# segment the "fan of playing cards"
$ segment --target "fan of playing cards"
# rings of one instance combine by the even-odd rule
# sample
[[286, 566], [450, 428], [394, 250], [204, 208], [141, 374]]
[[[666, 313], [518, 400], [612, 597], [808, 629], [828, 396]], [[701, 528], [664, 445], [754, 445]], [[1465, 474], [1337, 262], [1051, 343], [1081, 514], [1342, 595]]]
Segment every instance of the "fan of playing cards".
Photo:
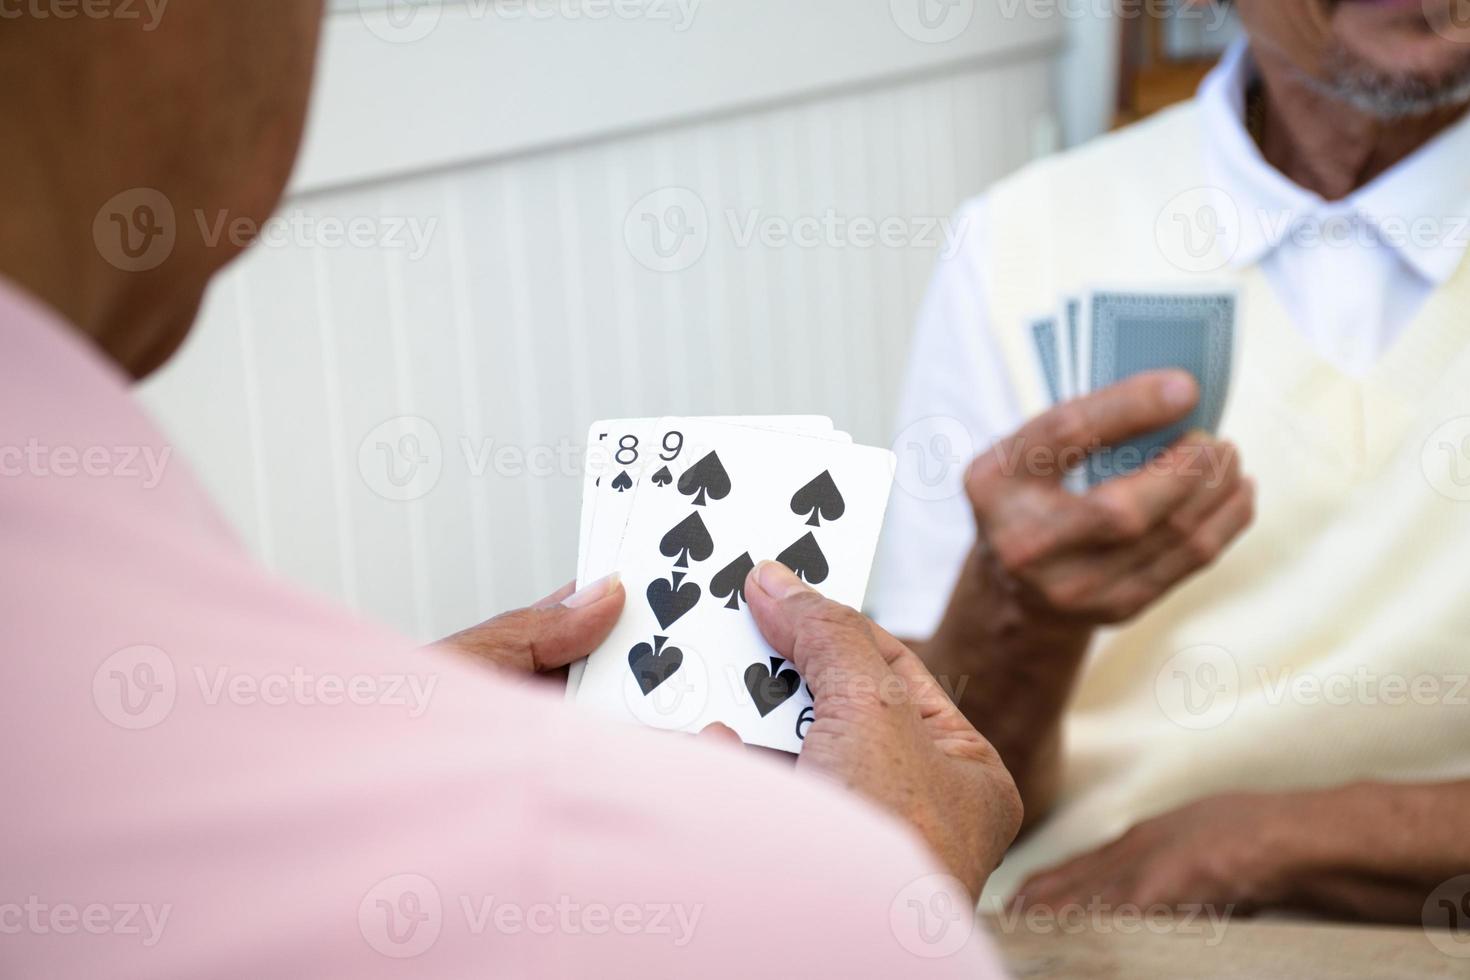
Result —
[[608, 640], [571, 674], [569, 697], [605, 715], [669, 730], [694, 732], [718, 722], [735, 730], [746, 743], [798, 753], [812, 716], [812, 695], [795, 670], [765, 643], [744, 601], [745, 578], [760, 560], [780, 561], [832, 600], [859, 608], [865, 594], [895, 470], [895, 457], [888, 450], [857, 446], [826, 417], [787, 417], [625, 419], [596, 423], [589, 433], [581, 528], [579, 586], [619, 571], [628, 593], [628, 605]]
[[1229, 393], [1236, 346], [1235, 328], [1237, 296], [1230, 288], [1161, 293], [1130, 290], [1096, 290], [1062, 299], [1058, 314], [1034, 318], [1029, 325], [1039, 368], [1052, 405], [1100, 390], [1147, 371], [1174, 368], [1190, 372], [1200, 386], [1200, 400], [1193, 413], [1172, 427], [1131, 440], [1090, 457], [1082, 480], [1090, 487], [1133, 471], [1190, 431], [1218, 432]]

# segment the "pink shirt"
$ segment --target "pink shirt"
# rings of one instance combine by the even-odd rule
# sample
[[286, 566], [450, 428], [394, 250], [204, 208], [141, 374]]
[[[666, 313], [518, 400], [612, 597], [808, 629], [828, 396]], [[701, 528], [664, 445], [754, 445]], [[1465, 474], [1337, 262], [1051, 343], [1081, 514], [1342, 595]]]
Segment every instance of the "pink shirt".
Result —
[[421, 652], [269, 577], [238, 546], [187, 468], [137, 406], [123, 377], [53, 315], [0, 282], [0, 675], [4, 802], [0, 807], [0, 976], [49, 978], [376, 977], [996, 977], [990, 948], [928, 854], [907, 830], [844, 792], [728, 749], [628, 729], [606, 730], [565, 714], [555, 695], [443, 654]]

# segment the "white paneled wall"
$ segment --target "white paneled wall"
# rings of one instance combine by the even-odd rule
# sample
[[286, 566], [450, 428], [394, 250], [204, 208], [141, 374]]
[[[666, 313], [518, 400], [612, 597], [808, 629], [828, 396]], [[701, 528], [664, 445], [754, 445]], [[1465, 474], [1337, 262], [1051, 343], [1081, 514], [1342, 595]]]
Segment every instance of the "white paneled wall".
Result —
[[[397, 159], [391, 175], [334, 186], [326, 169], [311, 170], [281, 214], [288, 223], [217, 282], [197, 332], [178, 359], [145, 389], [145, 396], [254, 550], [282, 574], [428, 640], [550, 591], [574, 574], [581, 442], [595, 417], [681, 413], [824, 413], [863, 441], [885, 442], [912, 318], [944, 234], [935, 226], [963, 200], [1032, 156], [1036, 134], [1050, 131], [1052, 46], [1034, 45], [736, 108], [577, 139], [568, 144], [461, 159], [426, 158], [417, 173]], [[702, 256], [686, 269], [665, 272], [648, 246], [645, 196], [672, 187], [687, 219], [707, 218]], [[815, 245], [741, 240], [753, 220], [777, 231], [830, 227]], [[867, 245], [853, 220], [885, 221], [906, 243]], [[536, 99], [530, 85], [513, 93], [485, 93], [480, 117], [459, 124], [493, 127], [497, 98]], [[414, 465], [418, 481], [401, 493], [387, 477]], [[363, 236], [355, 245], [335, 240], [333, 220]], [[676, 227], [681, 211], [653, 209], [652, 218]]]

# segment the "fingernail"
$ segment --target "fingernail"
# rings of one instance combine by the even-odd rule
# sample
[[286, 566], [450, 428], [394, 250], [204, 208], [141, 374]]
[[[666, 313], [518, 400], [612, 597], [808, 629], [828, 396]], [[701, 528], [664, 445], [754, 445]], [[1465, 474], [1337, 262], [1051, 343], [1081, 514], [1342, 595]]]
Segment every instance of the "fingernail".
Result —
[[1162, 392], [1164, 400], [1170, 407], [1183, 409], [1190, 406], [1195, 402], [1197, 395], [1197, 388], [1192, 376], [1180, 373], [1172, 373], [1163, 385]]
[[573, 609], [580, 609], [594, 604], [614, 592], [620, 583], [620, 574], [615, 572], [584, 587], [563, 601], [562, 606]]
[[756, 580], [763, 591], [775, 598], [783, 599], [800, 592], [811, 591], [810, 587], [785, 565], [775, 561], [762, 561], [755, 569]]

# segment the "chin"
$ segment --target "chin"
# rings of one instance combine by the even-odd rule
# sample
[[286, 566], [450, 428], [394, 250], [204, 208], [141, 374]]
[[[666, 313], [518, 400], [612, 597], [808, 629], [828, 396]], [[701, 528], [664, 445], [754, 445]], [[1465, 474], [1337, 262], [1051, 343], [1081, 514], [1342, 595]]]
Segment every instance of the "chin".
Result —
[[1331, 24], [1335, 50], [1328, 53], [1330, 83], [1337, 92], [1359, 106], [1391, 119], [1419, 115], [1470, 102], [1470, 21], [1454, 15], [1456, 6], [1463, 0], [1340, 0], [1332, 5]]

